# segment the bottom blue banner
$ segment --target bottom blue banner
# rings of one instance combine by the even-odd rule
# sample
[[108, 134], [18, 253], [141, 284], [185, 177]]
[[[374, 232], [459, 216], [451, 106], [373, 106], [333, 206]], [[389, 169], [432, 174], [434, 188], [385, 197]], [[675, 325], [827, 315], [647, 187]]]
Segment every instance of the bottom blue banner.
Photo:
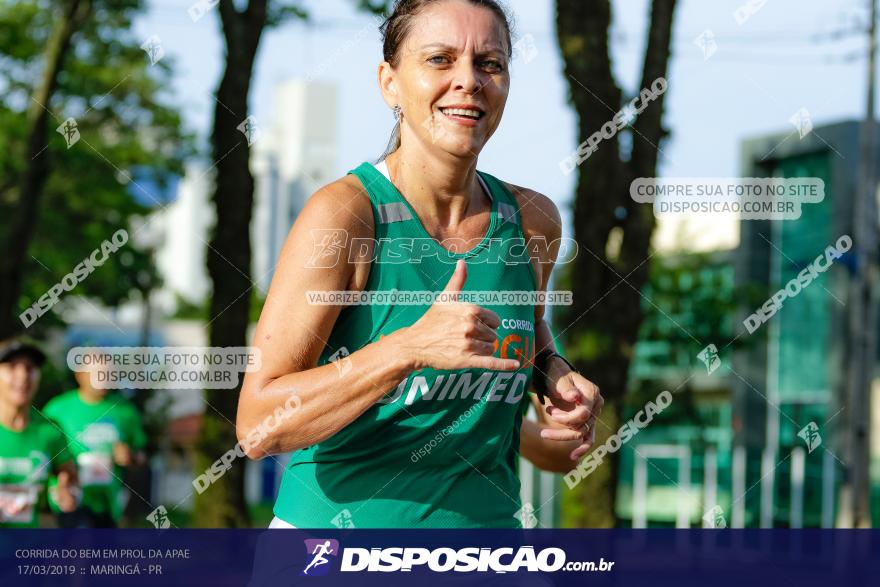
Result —
[[750, 586], [780, 586], [780, 580], [800, 587], [841, 584], [863, 586], [880, 584], [880, 531], [868, 530], [615, 530], [82, 530], [5, 530], [0, 533], [0, 585], [161, 585], [165, 587], [194, 584], [271, 586], [296, 585], [419, 585], [601, 585]]

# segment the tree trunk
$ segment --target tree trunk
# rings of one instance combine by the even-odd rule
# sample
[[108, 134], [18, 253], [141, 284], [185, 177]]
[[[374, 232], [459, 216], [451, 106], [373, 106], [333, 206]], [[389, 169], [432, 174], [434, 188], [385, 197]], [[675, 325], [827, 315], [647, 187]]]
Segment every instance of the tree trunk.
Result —
[[39, 200], [49, 172], [48, 126], [50, 113], [48, 109], [57, 85], [58, 76], [71, 45], [71, 39], [82, 24], [90, 11], [90, 2], [86, 0], [70, 0], [66, 5], [47, 45], [45, 55], [45, 65], [39, 85], [34, 90], [27, 112], [28, 127], [25, 154], [26, 165], [19, 185], [18, 202], [14, 209], [0, 260], [0, 320], [0, 339], [6, 338], [21, 329], [16, 313], [23, 280], [23, 270], [28, 248], [36, 226]]
[[[218, 4], [226, 46], [225, 69], [217, 91], [212, 140], [216, 174], [216, 183], [213, 198], [216, 214], [216, 221], [207, 254], [207, 268], [214, 287], [210, 306], [209, 345], [217, 347], [245, 347], [252, 287], [250, 228], [254, 187], [254, 181], [249, 166], [250, 150], [247, 137], [238, 128], [248, 116], [248, 96], [255, 57], [261, 34], [266, 24], [266, 0], [250, 0], [245, 11], [238, 11], [230, 0], [223, 0]], [[238, 527], [250, 525], [244, 494], [244, 463], [240, 458], [227, 473], [196, 498], [194, 524], [201, 527]], [[196, 471], [200, 473], [236, 445], [235, 424], [240, 383], [234, 390], [206, 391], [207, 407], [196, 452]]]
[[[649, 104], [632, 125], [632, 139], [632, 150], [628, 159], [621, 156], [618, 135], [600, 142], [597, 149], [579, 166], [574, 206], [574, 234], [580, 250], [569, 269], [574, 302], [555, 331], [564, 332], [568, 350], [578, 368], [599, 386], [607, 402], [597, 430], [597, 445], [615, 431], [621, 421], [628, 372], [641, 320], [641, 290], [647, 281], [650, 238], [655, 224], [652, 206], [633, 202], [629, 195], [629, 185], [636, 177], [652, 177], [656, 175], [657, 150], [665, 134], [661, 122], [665, 93]], [[579, 140], [583, 141], [611, 120], [623, 104], [621, 91], [613, 76], [607, 36], [612, 20], [610, 0], [557, 0], [557, 33], [572, 102], [578, 117]], [[614, 527], [619, 452], [605, 457], [605, 464], [585, 479], [568, 499], [583, 504], [564, 519], [566, 526]], [[654, 79], [666, 76], [675, 0], [653, 0], [640, 88], [650, 88]], [[615, 232], [619, 250], [607, 251], [611, 233]]]

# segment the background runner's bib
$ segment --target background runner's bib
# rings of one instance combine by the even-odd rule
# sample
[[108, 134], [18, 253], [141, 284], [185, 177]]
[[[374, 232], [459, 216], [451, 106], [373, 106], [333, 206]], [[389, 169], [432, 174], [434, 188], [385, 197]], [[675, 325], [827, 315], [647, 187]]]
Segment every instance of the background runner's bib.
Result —
[[[426, 368], [412, 373], [357, 419], [325, 441], [294, 453], [285, 471], [274, 510], [277, 517], [300, 528], [337, 527], [519, 527], [520, 485], [517, 473], [522, 410], [530, 386], [535, 343], [534, 304], [510, 305], [483, 303], [502, 318], [494, 356], [520, 359], [522, 365], [518, 371], [503, 372], [472, 369], [449, 371]], [[536, 291], [537, 285], [522, 234], [517, 202], [497, 178], [478, 172], [492, 197], [491, 223], [484, 238], [459, 248], [467, 252], [452, 254], [429, 236], [415, 213], [387, 177], [367, 162], [352, 171], [365, 186], [372, 204], [377, 243], [365, 291], [442, 291], [451, 277], [458, 258], [466, 259], [468, 275], [463, 291]], [[348, 306], [341, 311], [318, 363], [335, 362], [340, 371], [340, 386], [345, 386], [346, 355], [418, 320], [431, 305], [372, 305]]]
[[86, 452], [78, 455], [76, 459], [78, 468], [79, 477], [79, 481], [82, 486], [103, 485], [109, 485], [113, 480], [113, 469], [114, 465], [111, 454], [92, 452]]
[[35, 484], [23, 484], [19, 485], [0, 485], [0, 521], [12, 524], [28, 524], [36, 517], [35, 509], [39, 496], [39, 486]]
[[[56, 422], [69, 439], [70, 449], [76, 459], [80, 485], [83, 491], [82, 507], [96, 514], [108, 514], [118, 520], [122, 512], [122, 468], [115, 465], [113, 458], [114, 445], [121, 442], [130, 446], [132, 451], [141, 450], [146, 444], [146, 439], [137, 409], [126, 399], [112, 392], [96, 403], [84, 402], [78, 390], [74, 389], [61, 394], [49, 401], [43, 411], [46, 416]], [[50, 492], [49, 497], [50, 506], [56, 513], [59, 509]], [[54, 481], [50, 481], [50, 487], [54, 487]]]
[[66, 441], [62, 433], [39, 413], [32, 408], [28, 424], [22, 431], [12, 430], [0, 425], [0, 528], [13, 527], [36, 527], [38, 523], [38, 507], [43, 501], [48, 479], [54, 468], [71, 460]]

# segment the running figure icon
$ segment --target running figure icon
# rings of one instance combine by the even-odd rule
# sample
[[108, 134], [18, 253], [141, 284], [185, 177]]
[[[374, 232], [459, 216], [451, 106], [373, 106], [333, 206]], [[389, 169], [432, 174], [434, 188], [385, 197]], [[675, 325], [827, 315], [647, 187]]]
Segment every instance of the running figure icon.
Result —
[[331, 547], [331, 540], [326, 540], [325, 542], [316, 544], [313, 551], [310, 553], [315, 556], [303, 571], [303, 575], [307, 575], [310, 569], [320, 566], [320, 565], [328, 563], [330, 561], [323, 555], [332, 554], [336, 554], [334, 550]]

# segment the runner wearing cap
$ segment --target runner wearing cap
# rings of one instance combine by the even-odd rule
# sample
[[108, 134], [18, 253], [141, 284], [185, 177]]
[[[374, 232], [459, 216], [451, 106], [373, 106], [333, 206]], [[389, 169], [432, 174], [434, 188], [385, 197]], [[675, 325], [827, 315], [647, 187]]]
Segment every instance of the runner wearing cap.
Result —
[[40, 380], [40, 369], [46, 357], [36, 346], [21, 340], [10, 340], [0, 345], [0, 527], [36, 527], [39, 523], [38, 513], [43, 503], [51, 474], [57, 474], [57, 482], [51, 491], [61, 511], [71, 512], [76, 509], [80, 493], [77, 484], [77, 473], [63, 433], [31, 405]]

